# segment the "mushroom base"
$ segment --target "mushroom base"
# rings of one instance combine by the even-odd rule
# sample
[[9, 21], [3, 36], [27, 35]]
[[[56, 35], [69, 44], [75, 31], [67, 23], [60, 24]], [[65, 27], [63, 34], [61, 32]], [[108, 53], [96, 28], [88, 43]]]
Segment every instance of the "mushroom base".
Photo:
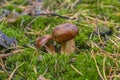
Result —
[[65, 54], [63, 53], [68, 54], [73, 53], [75, 50], [75, 43], [73, 39], [70, 40], [61, 44], [61, 54]]
[[55, 49], [53, 45], [49, 43], [48, 42], [45, 46], [45, 49], [49, 52], [47, 53], [55, 54]]

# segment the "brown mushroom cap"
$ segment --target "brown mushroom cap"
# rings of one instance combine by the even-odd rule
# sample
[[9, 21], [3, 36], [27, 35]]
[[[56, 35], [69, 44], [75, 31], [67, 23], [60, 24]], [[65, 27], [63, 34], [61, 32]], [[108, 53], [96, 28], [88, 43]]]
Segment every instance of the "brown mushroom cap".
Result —
[[58, 25], [53, 31], [52, 36], [54, 40], [58, 43], [60, 43], [65, 42], [75, 37], [78, 33], [78, 31], [79, 31], [77, 26], [73, 24], [69, 23], [65, 23], [65, 24]]
[[52, 39], [52, 36], [50, 35], [44, 35], [43, 37], [39, 37], [36, 41], [35, 45], [37, 48], [41, 48], [43, 46], [48, 43], [48, 41]]

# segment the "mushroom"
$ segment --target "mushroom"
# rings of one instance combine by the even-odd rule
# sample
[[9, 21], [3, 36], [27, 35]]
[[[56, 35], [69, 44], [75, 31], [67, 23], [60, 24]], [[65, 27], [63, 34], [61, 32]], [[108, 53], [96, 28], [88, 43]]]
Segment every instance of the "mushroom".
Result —
[[50, 53], [55, 54], [55, 50], [54, 46], [50, 43], [49, 42], [52, 38], [52, 36], [50, 35], [44, 35], [43, 37], [39, 37], [36, 41], [35, 46], [38, 48], [42, 48], [44, 46], [46, 50]]
[[57, 26], [56, 27], [53, 31], [52, 34], [53, 40], [57, 41], [56, 42], [61, 44], [61, 53], [63, 54], [64, 53], [68, 54], [74, 52], [75, 50], [75, 43], [73, 38], [77, 35], [79, 31], [77, 26], [71, 23], [65, 23]]

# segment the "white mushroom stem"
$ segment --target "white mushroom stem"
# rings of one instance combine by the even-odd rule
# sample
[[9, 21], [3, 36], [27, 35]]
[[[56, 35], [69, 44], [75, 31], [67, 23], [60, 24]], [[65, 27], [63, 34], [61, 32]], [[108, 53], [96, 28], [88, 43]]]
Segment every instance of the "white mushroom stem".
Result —
[[65, 54], [63, 53], [68, 54], [69, 54], [75, 51], [75, 43], [73, 39], [70, 40], [61, 44], [61, 54]]
[[53, 45], [49, 43], [48, 43], [44, 46], [45, 48], [48, 52], [48, 53], [55, 54], [55, 49]]

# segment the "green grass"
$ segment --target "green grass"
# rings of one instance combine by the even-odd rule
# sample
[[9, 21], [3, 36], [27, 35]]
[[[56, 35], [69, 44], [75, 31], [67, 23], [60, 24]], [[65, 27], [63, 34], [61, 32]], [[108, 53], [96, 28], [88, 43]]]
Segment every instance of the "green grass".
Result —
[[[77, 19], [78, 20], [73, 20], [63, 19], [58, 17], [48, 16], [41, 16], [33, 17], [25, 15], [20, 17], [15, 23], [9, 23], [6, 21], [1, 21], [0, 24], [0, 30], [10, 37], [14, 37], [16, 38], [18, 42], [18, 46], [21, 46], [23, 51], [18, 54], [11, 56], [7, 58], [3, 62], [5, 65], [5, 70], [7, 71], [0, 70], [0, 79], [2, 80], [6, 80], [13, 71], [17, 66], [21, 65], [15, 72], [13, 76], [12, 77], [13, 80], [36, 80], [39, 76], [40, 75], [44, 75], [45, 78], [52, 80], [98, 80], [102, 78], [105, 80], [109, 80], [110, 75], [111, 76], [118, 75], [120, 64], [120, 55], [119, 57], [120, 50], [119, 33], [120, 33], [118, 29], [115, 28], [119, 28], [120, 22], [119, 24], [120, 18], [119, 12], [120, 10], [120, 2], [117, 0], [98, 0], [98, 4], [97, 5], [97, 0], [84, 0], [79, 4], [77, 4], [72, 10], [71, 8], [64, 5], [62, 5], [63, 1], [57, 0], [49, 1], [51, 0], [46, 0], [42, 3], [44, 3], [44, 8], [48, 7], [49, 5], [50, 9], [50, 10], [54, 10], [55, 12], [60, 14], [63, 15], [70, 15], [69, 17], [73, 16], [77, 13], [78, 13], [76, 17]], [[33, 45], [37, 37], [42, 36], [46, 34], [51, 34], [53, 29], [58, 25], [67, 22], [72, 22], [72, 23], [77, 25], [79, 29], [79, 34], [75, 37], [76, 47], [76, 52], [68, 56], [60, 54], [59, 48], [59, 44], [57, 44], [57, 51], [56, 55], [52, 55], [48, 53], [47, 52], [44, 48], [39, 50], [32, 48], [26, 45]], [[100, 39], [98, 35], [92, 34], [98, 26], [101, 28], [109, 29], [113, 26], [114, 31], [112, 35], [108, 35], [108, 40], [104, 41], [103, 37], [102, 36], [100, 41]], [[22, 0], [18, 1], [15, 1], [3, 8], [6, 8], [13, 11], [14, 10], [14, 6], [19, 5], [27, 5], [27, 0], [24, 1]], [[32, 34], [29, 34], [25, 32], [31, 32], [28, 30], [26, 30], [26, 27], [33, 19], [34, 21], [30, 25], [32, 29]], [[21, 9], [18, 7], [15, 8], [16, 11], [21, 12]], [[120, 77], [116, 77], [112, 80], [119, 80]], [[100, 44], [101, 40], [105, 44], [104, 46]], [[37, 32], [40, 31], [39, 34], [33, 34], [33, 33]], [[71, 5], [72, 3], [67, 2], [64, 4], [69, 4]], [[59, 4], [61, 6], [56, 6]], [[48, 28], [47, 30], [48, 26], [50, 26], [49, 29]], [[112, 70], [111, 74], [110, 70]], [[2, 62], [2, 61], [0, 61], [1, 64]], [[52, 4], [50, 5], [47, 4]], [[106, 23], [105, 21], [106, 18]]]

